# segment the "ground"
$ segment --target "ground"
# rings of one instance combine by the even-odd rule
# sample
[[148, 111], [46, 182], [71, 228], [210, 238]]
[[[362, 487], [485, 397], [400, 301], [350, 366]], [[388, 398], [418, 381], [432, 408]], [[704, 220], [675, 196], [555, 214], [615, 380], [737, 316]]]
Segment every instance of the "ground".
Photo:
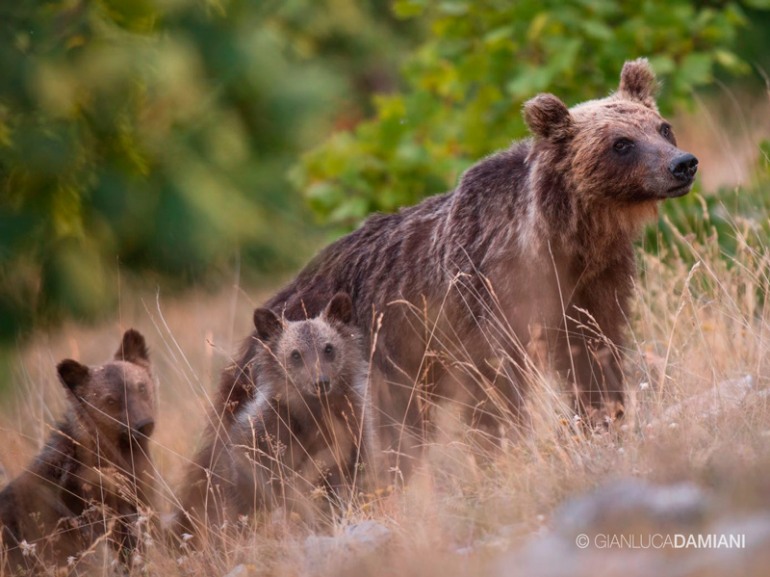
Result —
[[[706, 502], [698, 527], [712, 527], [770, 510], [770, 424], [770, 311], [763, 300], [770, 282], [770, 261], [767, 242], [742, 243], [734, 261], [721, 256], [715, 238], [702, 243], [682, 237], [682, 253], [640, 254], [642, 271], [629, 324], [630, 346], [626, 353], [630, 411], [621, 427], [612, 433], [590, 434], [571, 422], [557, 383], [545, 375], [529, 401], [534, 424], [524, 439], [491, 458], [476, 456], [445, 415], [437, 443], [430, 448], [426, 466], [402, 492], [382, 487], [352, 511], [331, 533], [346, 535], [346, 525], [374, 521], [388, 533], [372, 554], [355, 556], [348, 545], [326, 547], [283, 524], [269, 521], [256, 528], [246, 528], [217, 551], [168, 553], [155, 541], [147, 548], [145, 562], [151, 575], [298, 575], [302, 574], [401, 575], [584, 575], [605, 554], [594, 547], [567, 568], [538, 553], [537, 546], [566, 546], [553, 536], [571, 531], [568, 508], [581, 506], [584, 494], [597, 489], [611, 495], [630, 478], [647, 482], [652, 486], [684, 483], [702, 493]], [[214, 295], [198, 293], [176, 299], [124, 288], [118, 316], [94, 328], [70, 324], [50, 333], [38, 333], [19, 350], [14, 396], [2, 405], [0, 459], [6, 478], [15, 475], [37, 452], [66, 402], [56, 378], [55, 363], [69, 356], [94, 365], [107, 359], [125, 328], [137, 327], [147, 338], [159, 385], [159, 415], [151, 446], [160, 475], [165, 481], [165, 507], [169, 510], [181, 473], [203, 431], [209, 397], [214, 391], [219, 373], [251, 329], [252, 310], [271, 294], [271, 289], [229, 287]], [[707, 134], [678, 129], [682, 146], [702, 159], [724, 157], [721, 166], [743, 162], [717, 141], [716, 150], [703, 150]], [[318, 549], [325, 558], [356, 559], [340, 569], [317, 561]], [[600, 501], [591, 511], [613, 506]], [[636, 521], [652, 511], [633, 514]], [[567, 554], [579, 554], [569, 543]], [[606, 566], [600, 574], [616, 574]]]

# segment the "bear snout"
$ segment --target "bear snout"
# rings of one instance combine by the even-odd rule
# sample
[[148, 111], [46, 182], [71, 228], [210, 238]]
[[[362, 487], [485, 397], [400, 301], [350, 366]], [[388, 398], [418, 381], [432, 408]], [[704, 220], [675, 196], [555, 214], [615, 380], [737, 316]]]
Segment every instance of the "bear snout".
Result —
[[674, 158], [669, 165], [669, 171], [679, 181], [688, 183], [692, 181], [697, 171], [698, 159], [693, 155], [689, 153], [685, 153]]
[[331, 389], [331, 381], [329, 377], [324, 375], [322, 375], [317, 378], [315, 385], [316, 389], [319, 393], [324, 394], [329, 393]]
[[154, 430], [154, 421], [151, 417], [138, 422], [134, 424], [132, 428], [133, 432], [145, 437], [149, 438], [152, 434]]

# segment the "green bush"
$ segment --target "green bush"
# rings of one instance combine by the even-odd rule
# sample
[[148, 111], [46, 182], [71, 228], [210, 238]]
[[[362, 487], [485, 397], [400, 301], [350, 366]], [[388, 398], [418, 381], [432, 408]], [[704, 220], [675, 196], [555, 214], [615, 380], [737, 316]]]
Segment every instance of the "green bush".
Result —
[[387, 12], [378, 2], [210, 0], [34, 0], [0, 5], [0, 206], [0, 339], [10, 337], [33, 324], [67, 315], [88, 319], [111, 309], [118, 293], [118, 273], [160, 279], [165, 289], [220, 279], [241, 258], [243, 271], [274, 273], [303, 259], [312, 241], [301, 199], [285, 180], [286, 171], [299, 154], [331, 131], [339, 110], [353, 117], [363, 113], [370, 84], [385, 89], [393, 83], [392, 60], [401, 41]]

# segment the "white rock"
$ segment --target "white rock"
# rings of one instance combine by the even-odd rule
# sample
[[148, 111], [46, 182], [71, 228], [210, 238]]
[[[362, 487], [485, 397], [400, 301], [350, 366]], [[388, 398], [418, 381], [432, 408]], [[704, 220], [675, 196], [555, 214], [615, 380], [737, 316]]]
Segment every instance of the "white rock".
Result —
[[239, 564], [234, 567], [231, 571], [224, 575], [224, 577], [249, 577], [249, 570], [247, 566], [243, 564]]

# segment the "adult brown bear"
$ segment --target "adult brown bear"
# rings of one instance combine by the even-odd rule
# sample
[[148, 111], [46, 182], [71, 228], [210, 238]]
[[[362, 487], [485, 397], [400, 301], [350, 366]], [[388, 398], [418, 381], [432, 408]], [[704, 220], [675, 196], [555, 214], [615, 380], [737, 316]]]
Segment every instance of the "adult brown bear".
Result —
[[[553, 95], [540, 94], [525, 104], [523, 114], [533, 136], [481, 161], [467, 171], [454, 191], [427, 199], [396, 214], [371, 216], [360, 228], [322, 250], [297, 277], [264, 305], [291, 321], [317, 316], [335, 293], [346, 292], [353, 298], [356, 322], [373, 353], [373, 398], [379, 419], [380, 443], [394, 454], [408, 453], [425, 440], [426, 410], [436, 399], [452, 399], [466, 406], [471, 421], [492, 432], [519, 417], [526, 386], [527, 349], [547, 350], [550, 364], [563, 372], [570, 384], [577, 410], [611, 420], [623, 413], [623, 378], [619, 357], [636, 268], [632, 242], [644, 223], [656, 216], [659, 201], [687, 194], [695, 178], [697, 158], [677, 148], [671, 125], [660, 116], [654, 100], [658, 82], [645, 58], [625, 63], [616, 93], [569, 108]], [[256, 333], [245, 344], [236, 362], [222, 374], [218, 406], [228, 421], [259, 384], [245, 369], [259, 345]]]

